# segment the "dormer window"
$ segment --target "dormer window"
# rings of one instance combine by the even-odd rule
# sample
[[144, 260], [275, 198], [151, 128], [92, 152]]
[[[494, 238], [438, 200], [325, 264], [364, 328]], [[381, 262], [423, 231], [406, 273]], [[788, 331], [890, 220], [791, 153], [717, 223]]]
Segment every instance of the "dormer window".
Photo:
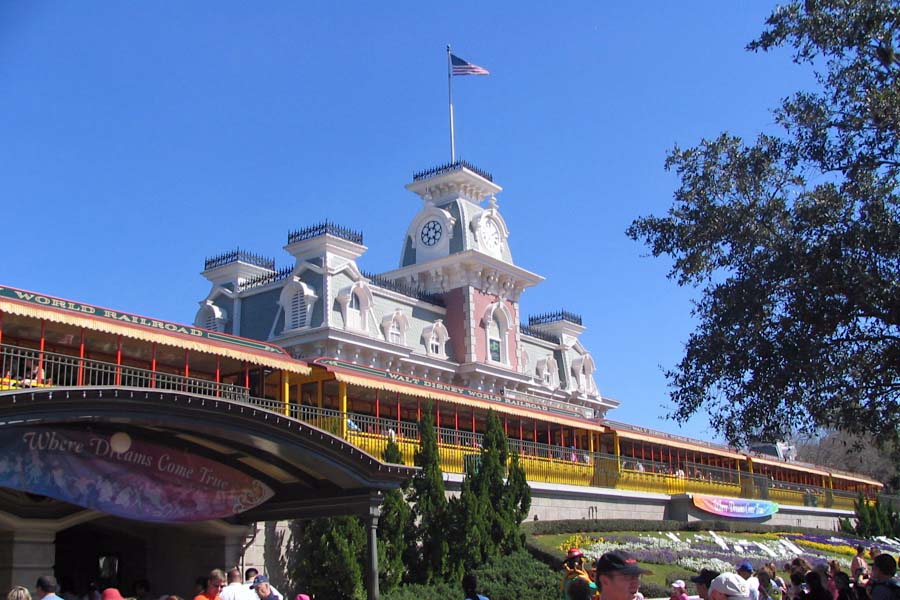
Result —
[[409, 327], [409, 319], [402, 310], [398, 308], [383, 317], [381, 323], [385, 338], [389, 342], [402, 345], [406, 345], [406, 332]]
[[594, 362], [590, 354], [585, 354], [573, 360], [571, 368], [575, 383], [578, 391], [584, 394], [593, 396], [599, 394], [593, 375], [594, 371], [596, 370]]
[[306, 326], [308, 319], [308, 313], [305, 298], [302, 290], [298, 290], [291, 295], [290, 309], [286, 319], [289, 329], [298, 329]]
[[528, 372], [528, 366], [530, 362], [530, 356], [523, 346], [519, 345], [519, 350], [518, 369], [520, 373], [527, 374]]
[[442, 354], [442, 345], [440, 337], [437, 332], [433, 332], [429, 339], [428, 343], [429, 353], [433, 355], [438, 355]]
[[546, 387], [555, 389], [559, 384], [558, 362], [551, 356], [546, 356], [536, 362], [535, 372], [537, 380]]
[[373, 304], [373, 295], [366, 281], [359, 281], [339, 292], [337, 300], [340, 304], [344, 322], [344, 329], [359, 331], [370, 334], [370, 323], [375, 326], [374, 315], [370, 315]]
[[427, 355], [432, 357], [445, 359], [447, 358], [446, 349], [446, 343], [450, 340], [446, 327], [440, 319], [422, 329], [422, 339]]
[[228, 316], [226, 311], [220, 307], [214, 304], [210, 299], [201, 303], [201, 307], [195, 317], [194, 324], [205, 329], [218, 332], [224, 332], [227, 324]]
[[284, 325], [282, 333], [303, 329], [309, 327], [311, 323], [310, 316], [314, 305], [318, 297], [312, 288], [298, 279], [294, 278], [283, 287], [279, 299], [279, 303], [284, 312]]

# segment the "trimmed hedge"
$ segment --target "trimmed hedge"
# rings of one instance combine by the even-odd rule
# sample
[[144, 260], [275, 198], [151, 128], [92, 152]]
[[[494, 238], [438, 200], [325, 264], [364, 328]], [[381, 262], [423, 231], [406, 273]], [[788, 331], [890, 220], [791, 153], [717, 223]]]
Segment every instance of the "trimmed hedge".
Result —
[[[511, 554], [499, 556], [489, 564], [475, 571], [479, 582], [479, 591], [493, 600], [521, 600], [525, 598], [556, 598], [559, 593], [559, 574], [548, 569], [525, 551], [519, 551]], [[402, 586], [387, 594], [382, 595], [383, 600], [424, 600], [462, 597], [461, 582], [438, 582], [432, 585], [415, 584]]]

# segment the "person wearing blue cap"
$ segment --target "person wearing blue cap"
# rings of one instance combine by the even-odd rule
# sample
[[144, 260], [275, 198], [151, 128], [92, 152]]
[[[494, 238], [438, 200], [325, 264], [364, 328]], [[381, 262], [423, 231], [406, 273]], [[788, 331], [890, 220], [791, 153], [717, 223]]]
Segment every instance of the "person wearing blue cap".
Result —
[[752, 564], [748, 561], [743, 561], [738, 565], [737, 570], [738, 575], [742, 577], [747, 583], [749, 590], [749, 596], [750, 600], [759, 600], [759, 579], [753, 575], [754, 570]]
[[265, 575], [259, 575], [254, 579], [250, 589], [256, 591], [259, 600], [279, 600], [279, 597], [273, 592], [269, 583], [269, 578]]

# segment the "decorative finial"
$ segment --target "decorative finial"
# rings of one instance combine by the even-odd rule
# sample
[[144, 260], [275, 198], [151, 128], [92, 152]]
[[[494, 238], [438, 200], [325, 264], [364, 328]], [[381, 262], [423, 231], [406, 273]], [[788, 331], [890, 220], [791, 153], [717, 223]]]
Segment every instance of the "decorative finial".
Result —
[[497, 207], [497, 200], [495, 196], [496, 195], [491, 195], [489, 202], [491, 210], [492, 209], [496, 209]]

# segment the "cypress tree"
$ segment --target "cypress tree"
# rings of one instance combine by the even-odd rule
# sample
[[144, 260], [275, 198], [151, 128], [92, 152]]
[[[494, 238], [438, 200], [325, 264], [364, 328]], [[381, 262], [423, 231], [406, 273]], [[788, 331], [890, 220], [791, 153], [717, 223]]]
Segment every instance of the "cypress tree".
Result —
[[857, 534], [866, 538], [870, 537], [872, 528], [870, 509], [862, 493], [860, 491], [858, 498], [855, 502], [855, 511], [857, 519], [857, 524], [856, 526]]
[[473, 473], [468, 471], [463, 479], [460, 496], [449, 500], [450, 526], [448, 530], [448, 536], [451, 542], [450, 551], [450, 560], [451, 566], [449, 580], [457, 579], [460, 574], [482, 567], [488, 557], [489, 541], [487, 518], [486, 514], [489, 507], [484, 496], [480, 496], [473, 487]]
[[338, 600], [365, 600], [366, 594], [363, 579], [362, 557], [365, 551], [365, 530], [357, 517], [322, 518], [305, 521], [293, 521], [291, 525], [292, 538], [290, 555], [292, 582], [306, 593], [320, 597]]
[[[409, 554], [407, 547], [408, 539], [407, 532], [415, 526], [411, 510], [406, 500], [406, 493], [410, 483], [404, 483], [401, 489], [390, 490], [385, 493], [381, 516], [379, 520], [378, 539], [380, 590], [386, 593], [399, 586], [405, 576], [404, 557]], [[403, 458], [399, 447], [394, 440], [390, 439], [382, 456], [385, 462], [402, 464]]]
[[485, 543], [483, 550], [486, 558], [496, 554], [510, 534], [510, 529], [517, 526], [513, 521], [508, 500], [505, 495], [506, 489], [505, 481], [508, 456], [508, 448], [505, 435], [498, 417], [493, 411], [489, 411], [481, 450], [480, 463], [477, 471], [472, 477], [472, 487], [480, 502], [484, 503], [485, 527]]
[[413, 478], [411, 484], [411, 499], [414, 515], [418, 522], [415, 532], [414, 541], [418, 549], [414, 555], [407, 555], [413, 564], [407, 563], [411, 579], [416, 582], [430, 583], [443, 577], [448, 571], [447, 512], [447, 502], [442, 471], [440, 467], [436, 433], [430, 404], [424, 410], [423, 419], [419, 422], [420, 446], [414, 457], [415, 463], [421, 469]]
[[525, 535], [519, 531], [519, 526], [527, 516], [531, 505], [531, 492], [527, 481], [525, 472], [519, 460], [518, 452], [512, 452], [506, 485], [505, 497], [508, 503], [508, 508], [514, 526], [511, 531], [511, 536], [504, 541], [504, 551], [513, 551], [524, 547]]

